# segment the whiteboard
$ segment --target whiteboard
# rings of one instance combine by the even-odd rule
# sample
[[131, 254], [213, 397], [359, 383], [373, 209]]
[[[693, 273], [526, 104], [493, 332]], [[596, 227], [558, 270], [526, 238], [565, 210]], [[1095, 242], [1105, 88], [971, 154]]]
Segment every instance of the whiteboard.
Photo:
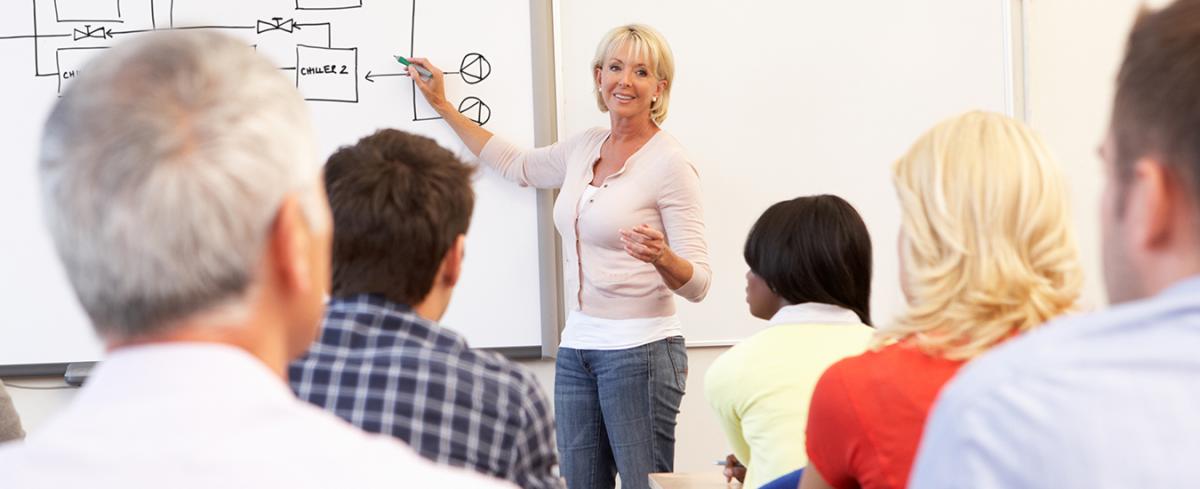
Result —
[[924, 130], [943, 118], [974, 108], [1013, 114], [1011, 26], [1008, 1], [916, 0], [857, 0], [832, 2], [783, 0], [736, 2], [709, 0], [611, 0], [603, 2], [557, 1], [559, 139], [591, 127], [608, 125], [608, 116], [596, 111], [590, 65], [596, 45], [607, 29], [630, 22], [648, 23], [664, 34], [676, 55], [676, 79], [669, 116], [663, 127], [679, 139], [700, 170], [713, 280], [707, 299], [696, 305], [676, 298], [686, 338], [692, 346], [728, 344], [755, 333], [766, 324], [750, 316], [745, 301], [745, 265], [741, 251], [750, 226], [770, 204], [803, 195], [832, 192], [855, 204], [871, 232], [874, 249], [872, 315], [877, 325], [887, 325], [901, 309], [896, 250], [899, 216], [890, 178], [890, 166]]
[[[471, 155], [422, 99], [391, 55], [424, 56], [450, 73], [447, 92], [464, 113], [509, 139], [530, 146], [534, 144], [530, 3], [516, 0], [25, 0], [0, 3], [0, 57], [7, 67], [0, 75], [0, 129], [7, 157], [0, 167], [0, 222], [4, 223], [0, 247], [0, 366], [99, 360], [102, 350], [68, 285], [39, 218], [36, 155], [42, 122], [60, 93], [96, 54], [120, 41], [135, 38], [155, 29], [198, 28], [217, 30], [240, 38], [279, 65], [281, 74], [294, 80], [312, 108], [323, 158], [338, 148], [383, 127], [395, 127], [429, 136], [467, 158]], [[469, 235], [463, 275], [443, 324], [462, 332], [476, 347], [527, 347], [542, 344], [537, 193], [505, 182], [485, 169], [475, 183], [477, 202]]]

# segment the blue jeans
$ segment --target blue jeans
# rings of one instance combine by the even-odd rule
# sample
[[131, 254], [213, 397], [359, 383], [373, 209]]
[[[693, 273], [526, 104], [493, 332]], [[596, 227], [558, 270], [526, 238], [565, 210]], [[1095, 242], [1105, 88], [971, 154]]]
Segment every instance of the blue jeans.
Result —
[[683, 338], [678, 336], [623, 350], [579, 350], [560, 347], [556, 361], [555, 410], [557, 421], [557, 442], [561, 457], [560, 471], [570, 489], [609, 489], [615, 487], [615, 477], [619, 472], [623, 489], [648, 488], [648, 473], [673, 471], [676, 419], [686, 386], [687, 356]]

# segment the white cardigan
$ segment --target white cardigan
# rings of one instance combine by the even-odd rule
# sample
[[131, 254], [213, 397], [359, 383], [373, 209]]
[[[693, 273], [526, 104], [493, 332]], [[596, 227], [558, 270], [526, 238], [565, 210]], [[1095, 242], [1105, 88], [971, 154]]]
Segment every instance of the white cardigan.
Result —
[[[664, 131], [659, 131], [627, 160], [623, 168], [606, 179], [588, 201], [580, 202], [581, 195], [593, 178], [593, 167], [598, 158], [601, 146], [611, 133], [608, 129], [594, 128], [550, 146], [531, 150], [522, 149], [498, 137], [492, 137], [480, 153], [480, 159], [495, 169], [505, 178], [525, 186], [561, 189], [554, 210], [554, 220], [563, 242], [565, 276], [564, 283], [568, 308], [597, 318], [616, 319], [663, 317], [675, 314], [673, 293], [696, 303], [704, 298], [710, 286], [711, 275], [705, 238], [698, 172], [677, 140]], [[623, 249], [618, 230], [632, 228], [644, 223], [665, 234], [670, 249], [693, 265], [693, 277], [685, 284], [672, 292], [653, 266], [630, 256]]]

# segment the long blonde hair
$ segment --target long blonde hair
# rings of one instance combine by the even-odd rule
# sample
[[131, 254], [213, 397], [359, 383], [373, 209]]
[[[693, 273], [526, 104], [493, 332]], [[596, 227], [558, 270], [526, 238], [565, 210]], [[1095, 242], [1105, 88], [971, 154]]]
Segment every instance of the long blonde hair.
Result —
[[893, 180], [902, 209], [902, 240], [899, 251], [905, 270], [903, 274], [910, 305], [893, 326], [876, 333], [874, 347], [911, 339], [922, 350], [950, 359], [970, 359], [1012, 336], [1029, 330], [1075, 307], [1083, 279], [1061, 174], [1041, 139], [1024, 124], [997, 113], [971, 112], [943, 121], [924, 134], [893, 167]]

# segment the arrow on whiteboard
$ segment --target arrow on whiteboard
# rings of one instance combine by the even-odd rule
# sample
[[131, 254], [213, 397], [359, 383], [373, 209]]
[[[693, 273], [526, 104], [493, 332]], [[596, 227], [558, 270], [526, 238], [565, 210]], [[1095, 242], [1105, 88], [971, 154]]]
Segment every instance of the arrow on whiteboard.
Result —
[[407, 77], [410, 75], [407, 73], [393, 73], [375, 74], [371, 71], [369, 71], [365, 78], [369, 82], [375, 83], [374, 78], [385, 77], [395, 77], [400, 76]]

